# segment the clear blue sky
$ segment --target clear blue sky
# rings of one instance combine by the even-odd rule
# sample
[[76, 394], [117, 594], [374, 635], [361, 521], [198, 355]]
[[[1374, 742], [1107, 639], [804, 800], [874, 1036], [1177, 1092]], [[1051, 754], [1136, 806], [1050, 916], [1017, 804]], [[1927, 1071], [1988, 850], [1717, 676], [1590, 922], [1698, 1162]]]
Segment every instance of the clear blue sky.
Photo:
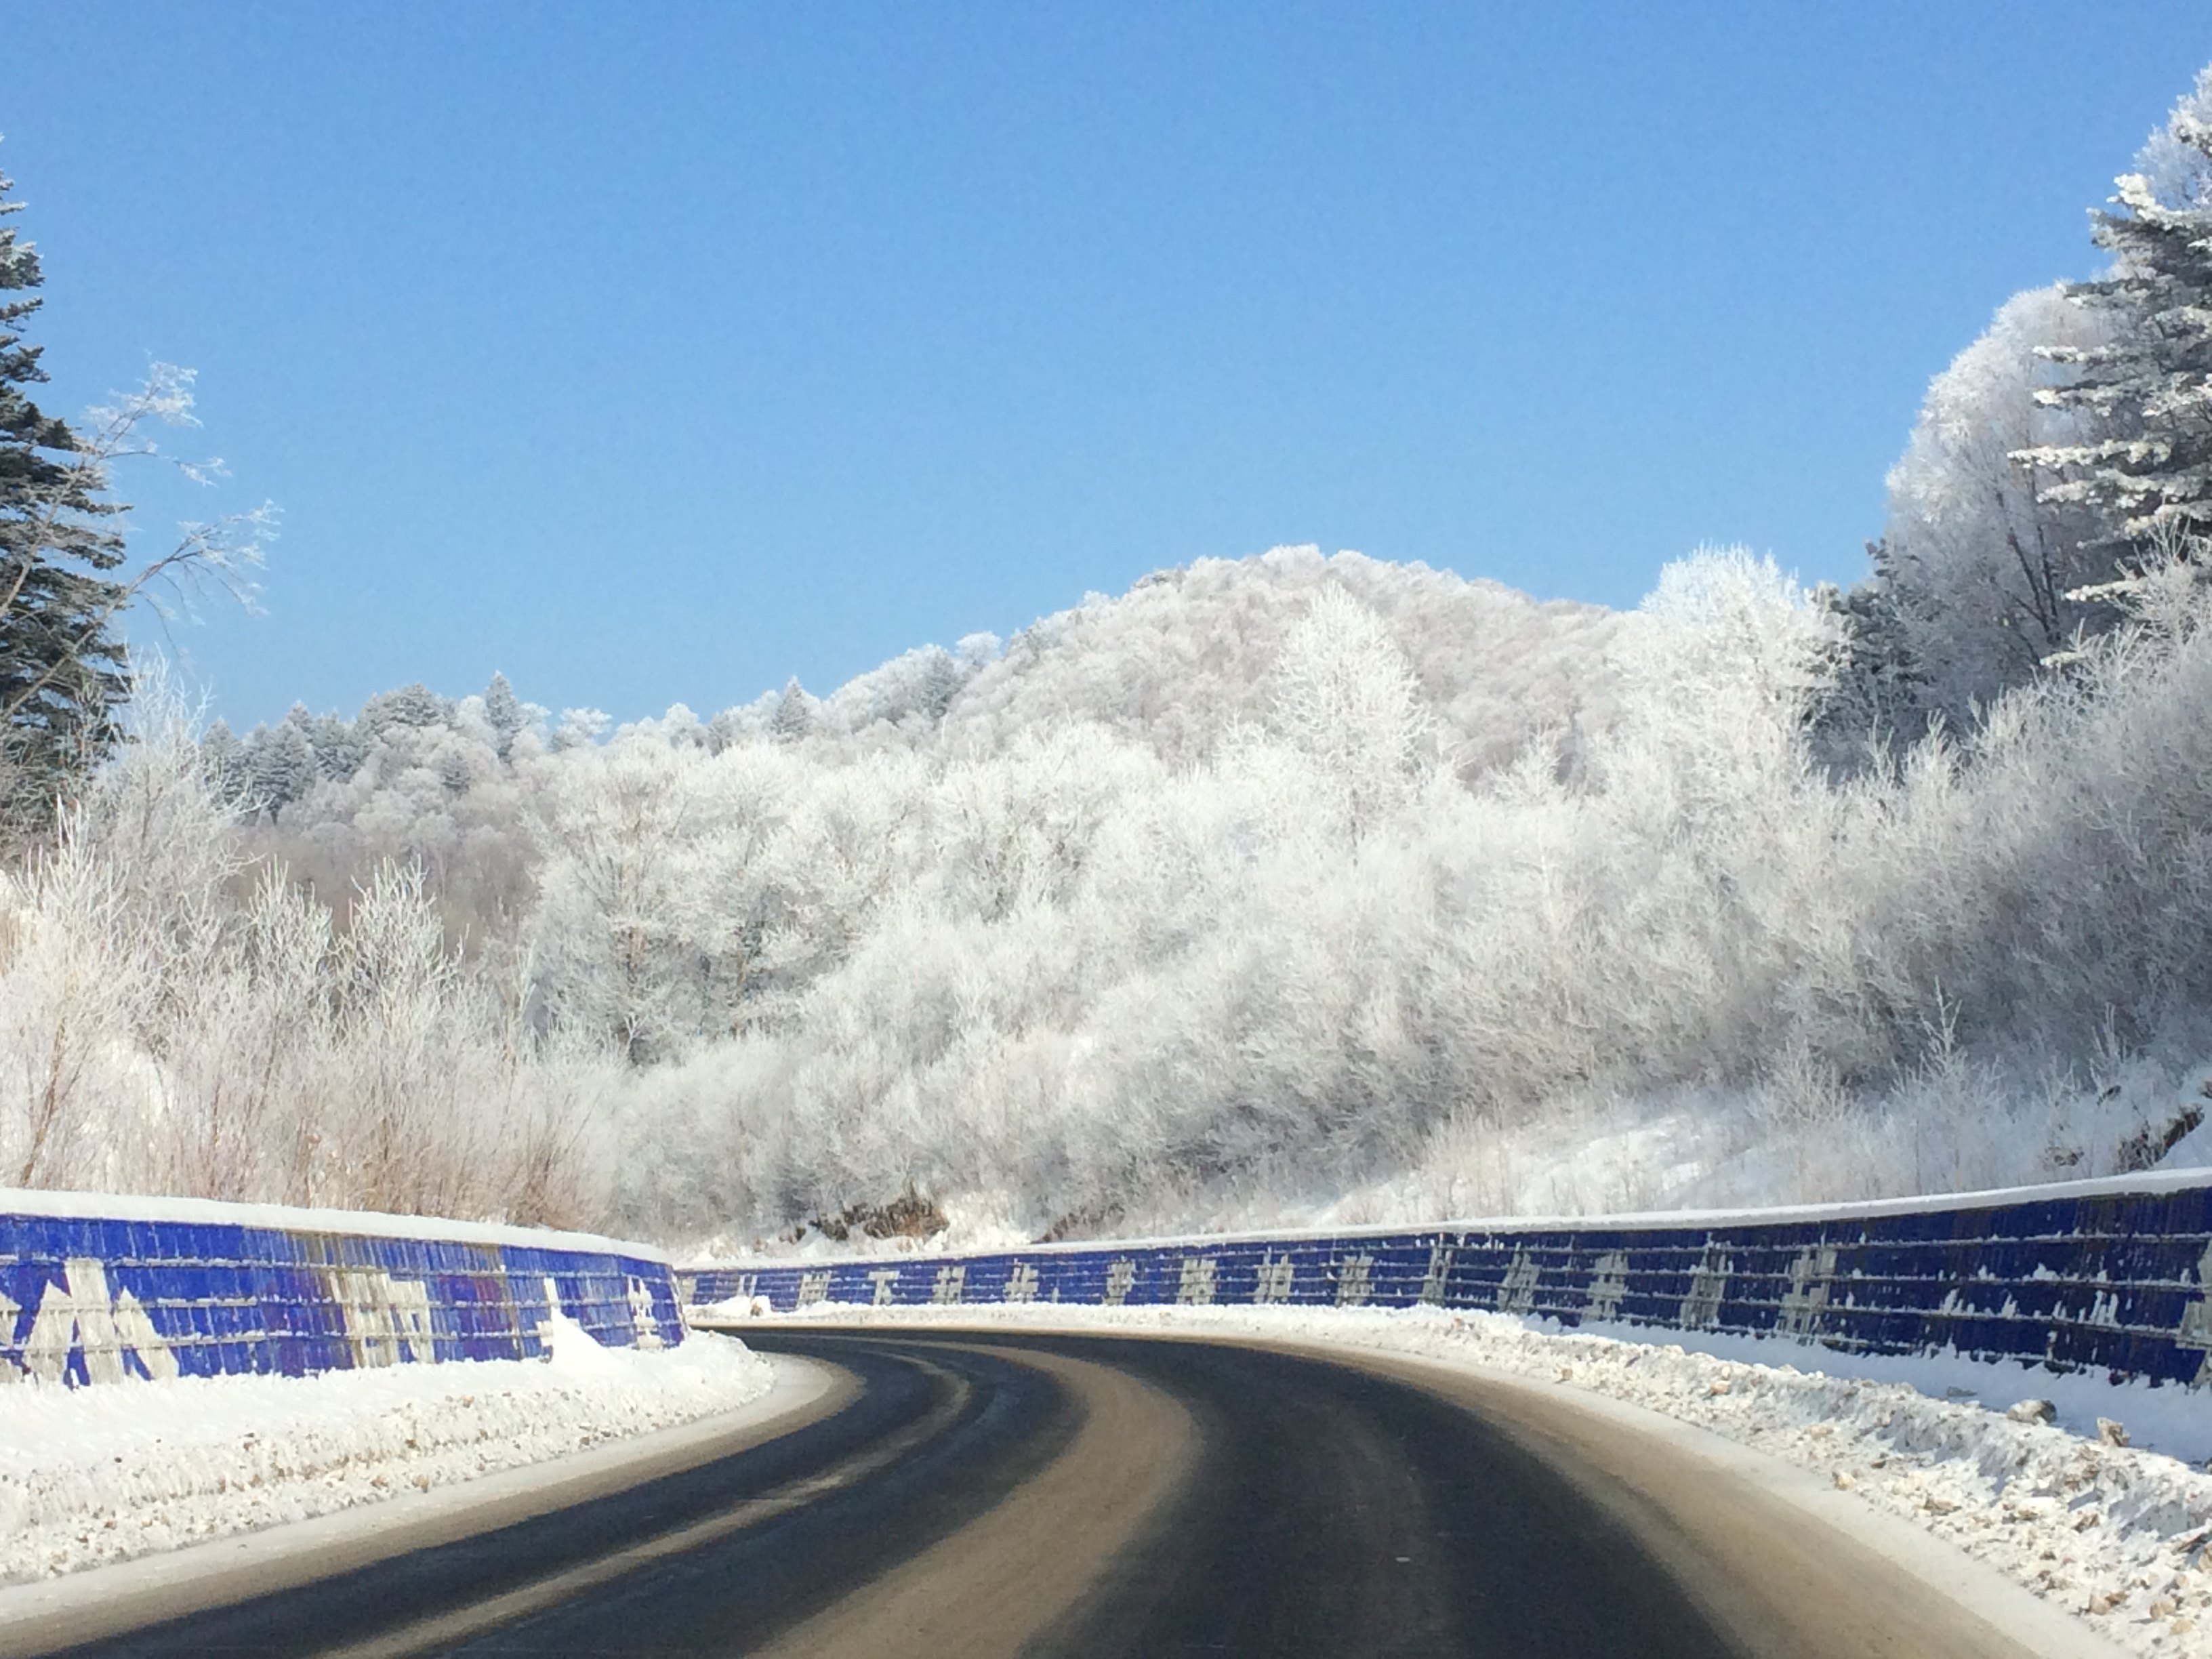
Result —
[[162, 358], [198, 368], [206, 447], [231, 461], [230, 502], [274, 497], [287, 515], [258, 620], [221, 614], [177, 638], [236, 724], [422, 679], [459, 694], [504, 668], [526, 697], [634, 717], [683, 700], [704, 714], [797, 675], [820, 691], [913, 644], [1016, 627], [1162, 566], [1307, 540], [1612, 604], [1632, 603], [1662, 562], [1706, 540], [1748, 542], [1812, 578], [1853, 579], [1880, 522], [1881, 484], [1926, 383], [2014, 289], [2094, 268], [2083, 216], [2212, 50], [2212, 7], [2191, 3], [1299, 4], [709, 5], [7, 4], [0, 153], [46, 263], [52, 402], [70, 413]]

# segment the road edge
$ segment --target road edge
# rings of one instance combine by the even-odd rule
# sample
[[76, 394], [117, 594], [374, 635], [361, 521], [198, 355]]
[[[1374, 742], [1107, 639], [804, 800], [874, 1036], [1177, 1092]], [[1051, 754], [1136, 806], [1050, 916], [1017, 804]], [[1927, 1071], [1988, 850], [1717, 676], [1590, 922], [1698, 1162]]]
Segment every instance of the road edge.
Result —
[[1337, 1364], [1370, 1358], [1387, 1364], [1363, 1367], [1389, 1375], [1414, 1371], [1474, 1380], [1485, 1386], [1540, 1399], [1547, 1408], [1575, 1412], [1626, 1428], [1756, 1488], [1862, 1547], [2013, 1641], [2046, 1659], [2127, 1659], [2127, 1650], [1998, 1568], [1969, 1555], [1954, 1544], [1774, 1455], [1649, 1407], [1564, 1383], [1547, 1384], [1495, 1368], [1368, 1347], [1284, 1340], [1266, 1345]]
[[824, 1363], [763, 1353], [776, 1376], [768, 1392], [735, 1410], [582, 1451], [434, 1488], [50, 1578], [0, 1588], [0, 1659], [27, 1659], [216, 1607], [228, 1605], [507, 1526], [666, 1474], [676, 1474], [795, 1431], [841, 1409], [856, 1392], [850, 1374]]

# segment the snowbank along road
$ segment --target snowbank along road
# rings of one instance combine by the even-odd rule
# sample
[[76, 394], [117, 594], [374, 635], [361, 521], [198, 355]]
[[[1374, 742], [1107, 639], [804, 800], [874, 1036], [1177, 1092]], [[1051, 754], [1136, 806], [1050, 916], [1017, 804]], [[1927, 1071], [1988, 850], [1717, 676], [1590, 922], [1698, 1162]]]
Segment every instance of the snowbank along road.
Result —
[[861, 1330], [750, 1327], [750, 1343], [850, 1379], [829, 1405], [779, 1437], [558, 1510], [364, 1567], [334, 1560], [331, 1576], [70, 1650], [113, 1654], [689, 1653], [768, 1656], [1249, 1654], [1559, 1656], [1941, 1656], [1954, 1659], [2106, 1652], [2079, 1626], [1923, 1540], [1910, 1553], [1838, 1528], [1752, 1468], [1712, 1460], [1686, 1440], [1559, 1396], [1401, 1359], [1236, 1342], [1047, 1333]]

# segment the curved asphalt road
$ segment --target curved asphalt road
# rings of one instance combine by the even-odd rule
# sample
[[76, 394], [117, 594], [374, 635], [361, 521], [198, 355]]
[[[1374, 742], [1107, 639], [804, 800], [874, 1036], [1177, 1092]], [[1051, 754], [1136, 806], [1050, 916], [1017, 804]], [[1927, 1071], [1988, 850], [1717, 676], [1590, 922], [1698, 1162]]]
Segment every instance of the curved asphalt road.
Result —
[[1333, 1359], [1218, 1342], [1002, 1334], [840, 1330], [746, 1330], [753, 1346], [836, 1365], [858, 1381], [842, 1407], [745, 1450], [534, 1519], [70, 1651], [121, 1655], [748, 1655], [758, 1659], [1223, 1655], [1821, 1659], [2020, 1659], [2027, 1652], [1881, 1558], [1743, 1481], [1567, 1404], [1374, 1357]]

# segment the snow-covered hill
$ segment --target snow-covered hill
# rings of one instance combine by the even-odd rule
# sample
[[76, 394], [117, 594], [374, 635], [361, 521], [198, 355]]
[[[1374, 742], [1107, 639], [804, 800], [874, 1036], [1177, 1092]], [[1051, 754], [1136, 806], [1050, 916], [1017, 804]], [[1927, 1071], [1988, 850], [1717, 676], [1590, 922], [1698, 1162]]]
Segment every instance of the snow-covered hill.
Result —
[[1150, 748], [1172, 767], [1212, 758], [1224, 738], [1239, 726], [1266, 726], [1274, 714], [1275, 674], [1285, 643], [1324, 585], [1352, 596], [1376, 617], [1406, 663], [1464, 770], [1484, 769], [1507, 761], [1538, 732], [1606, 719], [1611, 702], [1606, 650], [1616, 618], [1600, 607], [1534, 599], [1492, 581], [1465, 580], [1451, 573], [1302, 546], [1237, 561], [1209, 560], [1146, 577], [1124, 596], [1094, 599], [1026, 629], [965, 684], [948, 707], [943, 735], [946, 744], [1003, 749], [1021, 733], [1071, 721], [1094, 721]]

